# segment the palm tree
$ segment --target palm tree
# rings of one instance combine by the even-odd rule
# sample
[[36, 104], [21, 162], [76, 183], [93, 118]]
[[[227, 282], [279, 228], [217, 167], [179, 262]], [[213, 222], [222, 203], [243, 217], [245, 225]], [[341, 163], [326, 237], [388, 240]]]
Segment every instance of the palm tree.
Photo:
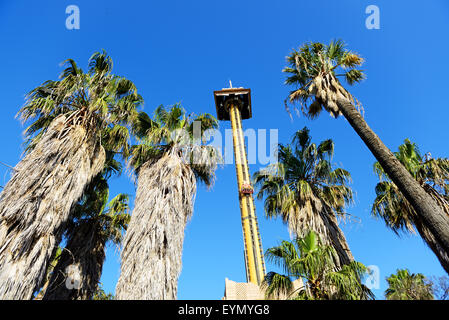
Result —
[[269, 217], [276, 217], [281, 216], [284, 222], [288, 224], [289, 230], [297, 237], [303, 237], [310, 231], [316, 232], [325, 245], [332, 245], [338, 253], [337, 265], [348, 264], [354, 260], [344, 235], [338, 226], [337, 217], [346, 218], [345, 206], [351, 202], [353, 198], [352, 190], [348, 186], [350, 179], [350, 173], [342, 168], [333, 168], [331, 162], [334, 150], [334, 143], [330, 139], [321, 142], [318, 146], [311, 142], [311, 137], [309, 133], [309, 129], [305, 127], [294, 135], [291, 145], [285, 146], [281, 144], [278, 147], [278, 163], [271, 165], [267, 168], [254, 173], [255, 185], [260, 189], [257, 195], [258, 199], [264, 199], [265, 214]]
[[43, 297], [50, 283], [50, 279], [52, 275], [52, 273], [58, 262], [60, 257], [63, 249], [59, 246], [58, 245], [55, 252], [52, 256], [51, 263], [48, 265], [46, 274], [44, 279], [44, 283], [42, 287], [39, 292], [38, 292], [34, 298], [34, 300], [42, 300]]
[[177, 282], [181, 269], [181, 261], [185, 226], [192, 214], [197, 180], [208, 186], [212, 184], [218, 156], [217, 150], [211, 147], [190, 144], [195, 125], [201, 125], [202, 130], [217, 128], [218, 122], [214, 117], [208, 114], [203, 114], [195, 118], [192, 116], [186, 117], [185, 112], [178, 104], [167, 110], [162, 105], [155, 110], [154, 120], [141, 111], [133, 129], [142, 142], [132, 148], [130, 163], [138, 177], [136, 197], [130, 223], [124, 239], [124, 245], [121, 257], [121, 274], [116, 287], [116, 299], [176, 299], [177, 291]]
[[[293, 242], [286, 241], [282, 241], [281, 245], [268, 249], [266, 253], [267, 259], [282, 267], [286, 275], [279, 274], [275, 272], [268, 273], [262, 285], [265, 290], [267, 298], [277, 297], [281, 295], [287, 295], [289, 299], [312, 300], [358, 300], [373, 299], [373, 294], [366, 286], [361, 283], [361, 279], [368, 269], [361, 263], [353, 261], [346, 265], [339, 267], [334, 263], [336, 253], [334, 248], [330, 246], [324, 246], [320, 243], [318, 235], [312, 231], [302, 238], [296, 238]], [[304, 285], [294, 291], [293, 287], [292, 279], [304, 279]]]
[[0, 299], [30, 299], [34, 291], [38, 289], [45, 275], [54, 248], [60, 241], [65, 223], [69, 220], [71, 209], [81, 196], [86, 185], [102, 170], [105, 160], [105, 149], [126, 153], [129, 133], [127, 127], [132, 118], [136, 116], [136, 107], [143, 103], [133, 83], [125, 78], [112, 75], [112, 59], [104, 52], [94, 54], [89, 61], [89, 71], [85, 74], [71, 58], [65, 62], [67, 66], [57, 81], [48, 80], [30, 92], [26, 103], [18, 113], [23, 121], [33, 121], [25, 132], [27, 139], [27, 153], [15, 168], [13, 176], [0, 195]]
[[[102, 173], [95, 177], [86, 189], [85, 193], [74, 208], [73, 219], [66, 228], [66, 235], [67, 243], [55, 268], [50, 279], [50, 284], [42, 300], [90, 300], [94, 296], [99, 283], [106, 254], [106, 246], [110, 241], [119, 246], [122, 240], [122, 234], [126, 229], [130, 219], [128, 200], [128, 194], [118, 194], [108, 204], [109, 192], [109, 186], [107, 181], [113, 173], [121, 172], [120, 164], [110, 157]], [[73, 289], [67, 286], [68, 270], [75, 265], [79, 271], [80, 280], [79, 289]]]
[[[119, 194], [112, 199], [102, 213], [96, 216], [87, 217], [76, 221], [75, 225], [71, 230], [68, 240], [60, 259], [53, 272], [50, 280], [50, 284], [42, 300], [90, 300], [96, 292], [101, 275], [106, 253], [106, 244], [111, 241], [118, 245], [121, 241], [121, 232], [125, 230], [130, 217], [127, 212], [128, 208], [128, 196], [124, 194]], [[77, 266], [80, 276], [79, 290], [71, 289], [66, 286], [68, 268], [73, 265]]]
[[435, 300], [449, 300], [449, 279], [447, 276], [443, 276], [437, 277], [438, 276], [433, 276], [431, 277], [426, 279], [426, 282], [430, 284], [432, 287], [432, 292]]
[[[371, 129], [355, 106], [355, 98], [343, 87], [338, 78], [343, 77], [350, 86], [361, 81], [366, 77], [359, 68], [363, 63], [363, 59], [357, 54], [345, 49], [345, 44], [341, 41], [332, 41], [329, 45], [313, 42], [303, 45], [298, 51], [294, 50], [287, 58], [288, 66], [282, 70], [289, 75], [284, 83], [288, 85], [294, 85], [298, 88], [291, 91], [287, 99], [291, 103], [300, 101], [302, 113], [311, 118], [315, 118], [319, 115], [323, 108], [335, 117], [343, 114], [353, 128], [373, 154], [388, 175], [401, 191], [417, 213], [423, 220], [441, 244], [444, 251], [449, 253], [449, 223], [445, 213], [432, 198], [417, 182]], [[341, 68], [341, 73], [336, 72]]]
[[115, 298], [113, 294], [111, 293], [106, 293], [103, 288], [101, 284], [100, 283], [92, 299], [93, 300], [115, 300]]
[[[372, 210], [373, 215], [382, 218], [385, 222], [387, 226], [397, 234], [401, 231], [405, 232], [414, 233], [415, 227], [423, 239], [437, 256], [443, 268], [449, 273], [449, 256], [440, 242], [427, 225], [426, 221], [417, 213], [397, 187], [390, 179], [378, 162], [374, 163], [374, 169], [380, 180], [375, 189], [376, 193], [376, 198], [373, 205]], [[394, 154], [424, 190], [436, 201], [446, 214], [446, 218], [449, 219], [448, 185], [449, 177], [449, 160], [441, 158], [433, 159], [427, 156], [422, 156], [416, 144], [407, 139]]]
[[426, 281], [426, 279], [424, 275], [420, 273], [416, 274], [410, 274], [408, 269], [398, 269], [396, 273], [391, 275], [387, 279], [389, 287], [385, 292], [386, 300], [433, 300], [434, 298], [432, 291], [432, 285]]

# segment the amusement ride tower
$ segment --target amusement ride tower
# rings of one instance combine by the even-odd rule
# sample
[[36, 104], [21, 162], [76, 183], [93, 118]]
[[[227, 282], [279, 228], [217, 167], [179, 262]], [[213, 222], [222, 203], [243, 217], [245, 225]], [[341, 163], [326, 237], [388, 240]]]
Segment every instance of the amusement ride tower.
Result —
[[214, 91], [214, 95], [218, 120], [224, 120], [231, 121], [231, 125], [233, 134], [233, 142], [239, 199], [243, 232], [245, 265], [247, 282], [260, 285], [264, 278], [265, 274], [265, 266], [263, 252], [255, 209], [253, 195], [253, 189], [251, 185], [251, 179], [249, 171], [244, 138], [242, 127], [242, 119], [248, 119], [252, 117], [250, 89], [238, 88], [233, 88], [230, 82], [230, 88], [225, 88], [219, 91]]

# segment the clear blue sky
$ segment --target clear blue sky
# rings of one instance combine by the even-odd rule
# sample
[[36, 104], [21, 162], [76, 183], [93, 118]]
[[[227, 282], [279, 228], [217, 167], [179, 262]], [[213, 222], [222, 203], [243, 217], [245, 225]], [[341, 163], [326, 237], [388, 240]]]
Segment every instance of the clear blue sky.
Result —
[[[160, 104], [182, 103], [189, 112], [215, 112], [213, 91], [227, 86], [230, 78], [235, 86], [249, 87], [252, 91], [253, 118], [244, 122], [244, 128], [265, 129], [279, 129], [279, 141], [286, 143], [296, 130], [308, 126], [315, 142], [332, 137], [336, 146], [334, 162], [351, 172], [357, 202], [347, 210], [362, 221], [344, 225], [343, 229], [356, 259], [367, 265], [376, 265], [380, 267], [381, 287], [375, 293], [381, 299], [386, 286], [385, 277], [401, 267], [429, 275], [444, 275], [443, 270], [435, 257], [418, 236], [397, 237], [380, 222], [369, 215], [377, 179], [372, 170], [374, 158], [344, 118], [335, 120], [324, 114], [316, 121], [294, 116], [293, 122], [284, 110], [283, 101], [289, 90], [283, 83], [284, 77], [281, 70], [285, 64], [285, 56], [306, 41], [328, 41], [334, 38], [342, 38], [366, 59], [365, 69], [368, 79], [350, 91], [364, 104], [366, 120], [389, 148], [396, 150], [406, 137], [417, 143], [423, 152], [431, 151], [434, 157], [449, 156], [447, 121], [449, 112], [446, 98], [449, 50], [449, 4], [446, 0], [418, 1], [341, 1], [325, 0], [303, 1], [159, 1], [46, 1], [0, 0], [0, 82], [2, 115], [0, 121], [2, 151], [0, 161], [14, 165], [20, 160], [23, 126], [14, 118], [28, 91], [48, 79], [56, 79], [61, 70], [59, 62], [73, 57], [84, 69], [91, 54], [103, 48], [114, 58], [114, 72], [134, 81], [145, 99], [145, 111], [150, 113]], [[194, 215], [186, 230], [183, 259], [183, 268], [179, 281], [178, 298], [183, 299], [220, 299], [223, 295], [225, 277], [238, 281], [245, 281], [242, 237], [234, 166], [228, 165], [217, 171], [216, 185], [209, 191], [199, 187]], [[280, 221], [264, 219], [262, 202], [256, 203], [264, 249], [288, 238], [286, 227]], [[119, 253], [112, 246], [108, 249], [102, 279], [106, 291], [114, 292], [119, 273]], [[79, 5], [81, 22], [79, 31], [65, 28], [65, 8], [72, 4]], [[380, 8], [380, 30], [368, 30], [365, 26], [365, 8], [372, 3]], [[134, 195], [135, 187], [125, 174], [111, 181], [112, 193], [125, 192]], [[0, 184], [4, 185], [9, 177], [7, 171], [2, 167]], [[221, 123], [222, 130], [229, 127], [229, 123]], [[251, 165], [252, 173], [261, 166]], [[275, 270], [268, 263], [267, 270]]]

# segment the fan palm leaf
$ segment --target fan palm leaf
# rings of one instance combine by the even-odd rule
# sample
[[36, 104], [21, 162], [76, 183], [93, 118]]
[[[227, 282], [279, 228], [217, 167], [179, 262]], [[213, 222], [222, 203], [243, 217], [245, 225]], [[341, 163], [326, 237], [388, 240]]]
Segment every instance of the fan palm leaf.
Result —
[[[443, 245], [424, 219], [416, 213], [413, 206], [409, 202], [397, 186], [389, 177], [377, 161], [374, 165], [374, 170], [381, 181], [375, 187], [376, 196], [372, 208], [372, 214], [376, 217], [383, 219], [387, 226], [398, 235], [402, 232], [409, 233], [415, 233], [415, 229], [438, 258], [443, 268], [449, 273], [449, 256]], [[436, 201], [446, 214], [446, 217], [449, 221], [449, 199], [446, 191], [449, 180], [449, 160], [444, 158], [438, 158], [434, 159], [422, 156], [417, 145], [406, 138], [404, 142], [399, 148], [399, 151], [394, 154], [425, 191]]]
[[[360, 281], [368, 270], [363, 264], [353, 261], [341, 267], [335, 264], [336, 251], [333, 247], [323, 245], [317, 233], [310, 231], [302, 238], [298, 237], [291, 241], [284, 241], [278, 246], [268, 249], [265, 256], [269, 260], [283, 269], [284, 275], [274, 272], [269, 272], [266, 276], [262, 285], [265, 291], [266, 297], [270, 299], [284, 297], [288, 299], [311, 300], [350, 300], [373, 299], [373, 293]], [[293, 281], [297, 279], [301, 279], [304, 284], [294, 289]]]
[[406, 269], [398, 269], [396, 273], [391, 275], [387, 278], [388, 287], [385, 292], [385, 296], [387, 300], [434, 300], [431, 284], [427, 282], [423, 274], [415, 274], [411, 273]]

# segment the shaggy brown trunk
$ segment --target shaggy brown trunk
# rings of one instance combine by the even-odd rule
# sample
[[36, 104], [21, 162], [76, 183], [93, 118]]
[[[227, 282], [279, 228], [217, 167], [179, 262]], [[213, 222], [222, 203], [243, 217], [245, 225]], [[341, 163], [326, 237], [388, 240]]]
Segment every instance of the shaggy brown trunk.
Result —
[[[92, 222], [88, 221], [81, 224], [73, 230], [65, 248], [61, 254], [60, 258], [54, 269], [49, 282], [50, 284], [44, 294], [43, 300], [91, 300], [97, 288], [101, 277], [103, 265], [105, 257], [105, 241], [100, 237], [99, 230], [99, 226], [96, 221]], [[66, 281], [71, 281], [70, 266], [75, 266], [79, 272], [79, 286], [66, 285]]]
[[[437, 257], [441, 265], [449, 275], [449, 256], [447, 252], [443, 248], [441, 244], [434, 236], [430, 230], [426, 227], [422, 220], [417, 217], [415, 213], [412, 219], [415, 226], [417, 230], [423, 239], [429, 247], [434, 253]], [[425, 190], [443, 209], [449, 218], [449, 214], [447, 208], [447, 203], [436, 190], [429, 185], [425, 183], [422, 185]]]
[[449, 219], [442, 209], [411, 175], [389, 149], [383, 143], [367, 124], [361, 115], [350, 101], [342, 97], [338, 97], [337, 102], [339, 109], [373, 154], [390, 178], [394, 182], [422, 219], [425, 225], [435, 237], [446, 254], [449, 253]]
[[52, 252], [51, 261], [49, 264], [46, 273], [46, 274], [43, 280], [45, 284], [38, 286], [41, 288], [38, 293], [35, 297], [34, 300], [42, 300], [46, 290], [48, 287], [51, 274], [52, 271], [57, 262], [59, 246], [55, 246], [53, 254]]
[[344, 234], [339, 227], [337, 220], [334, 214], [327, 214], [323, 215], [323, 219], [328, 230], [328, 236], [330, 240], [330, 244], [334, 247], [337, 253], [339, 260], [336, 265], [339, 266], [346, 265], [354, 261], [354, 258], [348, 244]]
[[48, 263], [55, 247], [60, 241], [64, 224], [68, 220], [72, 207], [81, 196], [85, 185], [103, 168], [105, 157], [105, 152], [94, 136], [90, 134], [81, 126], [73, 126], [67, 131], [65, 116], [59, 116], [52, 123], [36, 147], [19, 162], [12, 177], [0, 195], [0, 299], [31, 299], [34, 291], [41, 285], [46, 273]]
[[449, 257], [447, 253], [443, 249], [441, 245], [435, 238], [428, 228], [420, 221], [414, 221], [417, 230], [423, 239], [437, 257], [441, 265], [449, 275]]
[[338, 225], [337, 219], [332, 209], [327, 206], [322, 200], [315, 196], [301, 211], [299, 214], [292, 215], [287, 221], [290, 232], [294, 232], [295, 236], [301, 238], [306, 236], [308, 232], [313, 231], [318, 234], [323, 245], [331, 246], [335, 249], [337, 256], [334, 261], [337, 268], [350, 263], [354, 260], [353, 256], [345, 237]]
[[124, 246], [121, 258], [121, 274], [116, 289], [116, 300], [137, 299], [154, 300], [177, 299], [177, 284], [182, 264], [182, 252], [185, 226], [192, 214], [196, 185], [196, 179], [191, 169], [183, 163], [176, 153], [166, 155], [156, 162], [143, 165], [139, 172], [137, 193], [134, 208], [124, 241]]

